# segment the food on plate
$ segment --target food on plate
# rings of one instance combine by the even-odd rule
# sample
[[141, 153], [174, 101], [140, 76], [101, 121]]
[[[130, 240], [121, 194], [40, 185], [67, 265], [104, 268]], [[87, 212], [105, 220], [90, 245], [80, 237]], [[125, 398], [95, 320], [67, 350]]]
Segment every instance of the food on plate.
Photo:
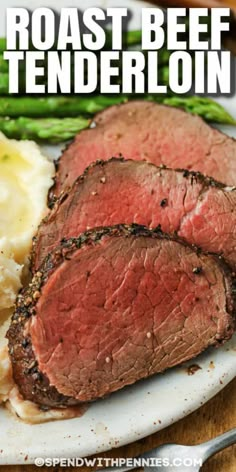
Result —
[[[21, 96], [16, 98], [13, 96], [0, 96], [0, 116], [4, 116], [18, 118], [21, 116], [39, 118], [52, 116], [53, 118], [58, 117], [77, 117], [81, 114], [87, 116], [101, 111], [110, 106], [124, 103], [130, 100], [135, 99], [136, 95], [126, 95], [122, 94], [116, 95], [103, 95], [92, 95], [70, 96], [56, 95], [43, 97]], [[157, 95], [143, 94], [142, 100], [150, 101], [183, 109], [188, 112], [201, 116], [207, 121], [235, 125], [236, 121], [220, 104], [209, 98], [196, 96]], [[18, 131], [12, 130], [11, 133], [20, 133], [20, 126]], [[53, 140], [53, 130], [48, 138]], [[30, 123], [37, 123], [37, 121], [31, 120]], [[72, 120], [68, 124], [77, 122]], [[88, 126], [85, 121], [84, 127]]]
[[3, 403], [9, 411], [26, 423], [35, 424], [55, 420], [67, 419], [81, 416], [86, 410], [86, 405], [59, 409], [57, 408], [43, 409], [35, 403], [26, 400], [21, 396], [12, 376], [12, 367], [10, 358], [8, 352], [7, 340], [5, 335], [9, 327], [10, 321], [9, 319], [10, 313], [8, 310], [8, 318], [0, 327], [0, 403]]
[[0, 253], [0, 322], [1, 320], [1, 311], [13, 306], [15, 302], [16, 296], [22, 285], [21, 279], [23, 266], [16, 263], [11, 254], [8, 250], [6, 245], [3, 252], [3, 244]]
[[151, 375], [181, 363], [197, 355], [209, 346], [218, 345], [231, 337], [234, 328], [235, 296], [231, 271], [220, 257], [206, 255], [176, 238], [165, 235], [160, 230], [152, 231], [137, 225], [127, 226], [119, 225], [114, 227], [106, 227], [89, 231], [78, 238], [62, 241], [60, 246], [50, 253], [28, 287], [18, 297], [15, 312], [7, 335], [15, 382], [24, 398], [42, 405], [61, 407], [94, 400]]
[[[73, 138], [81, 130], [88, 127], [89, 122], [88, 116], [103, 110], [107, 107], [135, 99], [137, 94], [126, 94], [104, 95], [99, 94], [99, 86], [94, 94], [76, 94], [70, 97], [61, 95], [60, 81], [58, 81], [58, 94], [42, 97], [26, 94], [26, 61], [20, 61], [19, 68], [19, 88], [20, 96], [9, 95], [9, 60], [4, 59], [3, 53], [6, 48], [6, 38], [0, 38], [0, 128], [9, 138], [26, 139], [31, 139], [56, 143]], [[200, 96], [177, 95], [170, 91], [169, 84], [169, 78], [170, 74], [169, 61], [171, 53], [167, 48], [167, 44], [165, 42], [158, 52], [158, 64], [153, 72], [158, 75], [159, 83], [167, 86], [168, 94], [141, 94], [140, 97], [144, 100], [149, 100], [171, 106], [182, 108], [186, 111], [201, 116], [207, 121], [235, 125], [236, 121], [220, 104], [209, 98]], [[135, 50], [143, 53], [146, 63], [148, 58], [148, 51], [142, 51], [142, 30], [124, 31], [122, 43], [124, 49]], [[48, 90], [47, 71], [47, 56], [39, 62], [44, 73], [36, 79], [46, 92]], [[69, 70], [71, 78], [68, 84], [70, 89], [74, 91], [75, 73], [75, 65], [73, 59]], [[112, 49], [112, 33], [107, 29], [105, 46], [106, 50]], [[188, 19], [185, 24], [186, 30], [179, 35], [188, 43], [189, 33]], [[98, 83], [102, 79], [100, 74], [101, 64], [101, 59], [99, 55], [95, 59], [98, 63]], [[195, 53], [191, 48], [188, 52], [195, 69]], [[119, 74], [113, 77], [115, 83], [120, 87], [120, 78]], [[35, 49], [31, 39], [29, 38], [30, 50]], [[210, 31], [205, 33], [206, 38], [210, 38]], [[86, 67], [84, 73], [86, 81], [87, 72]], [[147, 70], [144, 70], [144, 79], [147, 75]], [[180, 69], [179, 74], [180, 82], [182, 73]], [[56, 52], [56, 43], [52, 47]], [[123, 64], [119, 63], [120, 71]], [[166, 31], [166, 24], [163, 29]], [[61, 52], [57, 51], [60, 57]]]
[[9, 393], [14, 386], [12, 375], [12, 368], [10, 359], [8, 351], [8, 343], [6, 337], [6, 333], [9, 327], [10, 323], [10, 317], [12, 314], [12, 309], [7, 309], [0, 312], [1, 319], [0, 320], [0, 404], [7, 401], [9, 397]]
[[8, 349], [7, 345], [5, 346], [0, 348], [0, 403], [7, 401], [9, 397], [9, 395], [14, 385], [12, 377], [12, 369], [10, 359], [8, 353]]
[[100, 113], [94, 118], [94, 126], [90, 129], [82, 131], [67, 148], [62, 155], [59, 162], [59, 167], [54, 192], [57, 196], [65, 188], [72, 185], [75, 179], [84, 172], [85, 168], [98, 159], [106, 160], [112, 157], [124, 156], [128, 159], [141, 160], [146, 160], [158, 166], [163, 165], [173, 168], [180, 168], [199, 171], [229, 185], [236, 185], [236, 141], [209, 126], [199, 117], [190, 115], [184, 111], [145, 101], [132, 101], [125, 104], [111, 107]]
[[34, 142], [27, 142], [10, 141], [4, 135], [0, 133], [0, 403], [5, 402], [10, 398], [13, 387], [12, 370], [5, 335], [9, 325], [9, 320], [16, 297], [23, 283], [27, 278], [27, 266], [32, 243], [32, 238], [42, 218], [47, 213], [47, 194], [52, 183], [55, 170], [54, 164], [48, 161]]
[[101, 161], [90, 166], [74, 183], [71, 189], [64, 193], [55, 205], [53, 209], [40, 225], [33, 244], [33, 256], [32, 267], [36, 270], [42, 263], [47, 254], [65, 238], [75, 237], [88, 229], [100, 226], [109, 226], [121, 223], [130, 224], [134, 222], [152, 228], [161, 225], [162, 230], [169, 233], [175, 233], [184, 238], [188, 243], [197, 245], [205, 251], [217, 253], [224, 256], [232, 267], [236, 267], [236, 250], [235, 246], [236, 232], [236, 190], [219, 183], [198, 173], [157, 167], [144, 161], [135, 161], [114, 158], [108, 161]]
[[14, 140], [10, 141], [4, 135], [0, 133], [0, 311], [10, 307], [14, 304], [16, 295], [21, 287], [21, 280], [23, 264], [27, 262], [32, 243], [32, 238], [43, 216], [45, 216], [47, 209], [47, 194], [49, 189], [53, 182], [52, 178], [54, 174], [54, 164], [48, 161], [46, 157], [42, 154], [38, 146], [32, 142], [19, 142]]
[[[63, 97], [35, 98], [27, 97], [11, 98], [0, 97], [0, 130], [4, 132], [9, 138], [26, 139], [34, 139], [37, 141], [46, 141], [50, 143], [59, 143], [71, 139], [79, 132], [87, 128], [91, 122], [88, 116], [109, 106], [126, 102], [133, 97], [121, 95], [117, 97], [105, 96], [79, 97]], [[188, 112], [198, 115], [211, 122], [225, 123], [235, 125], [235, 120], [226, 112], [222, 106], [210, 99], [204, 97], [190, 96], [180, 98], [176, 96], [161, 96], [143, 95], [142, 100], [151, 101], [183, 109]], [[24, 109], [24, 116], [21, 115]], [[15, 107], [16, 99], [18, 103]], [[51, 115], [55, 116], [48, 118]]]
[[[0, 400], [22, 420], [33, 423], [79, 416], [85, 411], [87, 403], [107, 395], [139, 380], [177, 365], [196, 356], [210, 346], [219, 346], [231, 337], [235, 328], [235, 220], [236, 144], [234, 140], [209, 127], [200, 117], [207, 121], [236, 125], [236, 121], [221, 105], [206, 97], [175, 95], [169, 91], [169, 52], [165, 44], [158, 53], [158, 70], [154, 71], [163, 85], [167, 85], [167, 95], [142, 94], [138, 102], [135, 94], [102, 95], [96, 90], [94, 95], [66, 96], [58, 94], [42, 97], [26, 94], [26, 62], [19, 64], [19, 97], [9, 94], [9, 63], [4, 59], [5, 39], [0, 37], [0, 129], [6, 136], [0, 134]], [[35, 143], [10, 141], [5, 137], [59, 143], [76, 137], [63, 153], [58, 166], [57, 178], [54, 183], [54, 164], [48, 161]], [[142, 34], [140, 30], [125, 33], [124, 49], [141, 50]], [[41, 65], [45, 72], [38, 81], [47, 91], [47, 64], [43, 59]], [[106, 31], [106, 49], [112, 49], [112, 34]], [[72, 62], [70, 86], [74, 88], [75, 68]], [[188, 23], [181, 37], [188, 37]], [[17, 300], [11, 321], [10, 314], [17, 295]], [[113, 79], [119, 88], [120, 76]], [[189, 51], [193, 64], [195, 52]], [[35, 49], [30, 39], [30, 51]]]
[[[9, 141], [3, 136], [4, 148], [0, 178], [0, 210], [5, 219], [0, 230], [0, 244], [5, 244], [5, 256], [13, 289], [6, 278], [0, 289], [0, 309], [11, 306], [22, 283], [22, 271], [27, 263], [34, 235], [31, 269], [34, 277], [19, 293], [14, 314], [10, 324], [4, 325], [4, 334], [8, 328], [9, 357], [0, 332], [0, 399], [23, 420], [31, 423], [78, 416], [83, 413], [85, 404], [144, 378], [193, 358], [209, 346], [218, 346], [233, 335], [235, 319], [234, 269], [236, 260], [234, 244], [236, 192], [231, 186], [236, 178], [236, 145], [233, 140], [206, 125], [201, 119], [185, 112], [146, 100], [132, 101], [99, 112], [89, 130], [82, 131], [63, 153], [59, 163], [56, 181], [50, 193], [51, 212], [46, 208], [47, 192], [53, 183], [54, 165], [45, 158], [34, 143]], [[29, 136], [56, 142], [70, 137], [91, 123], [92, 113], [110, 104], [114, 97], [86, 98], [61, 98], [62, 109], [69, 103], [70, 112], [81, 106], [82, 117], [50, 118], [49, 108], [58, 105], [57, 114], [60, 114], [59, 97], [38, 100], [39, 108], [49, 111], [47, 118], [20, 117], [12, 120], [1, 118], [12, 135]], [[185, 105], [206, 112], [206, 102], [198, 97], [184, 97]], [[227, 186], [197, 172], [189, 172], [190, 167], [226, 181]], [[223, 110], [212, 105], [208, 110], [219, 115]], [[25, 111], [31, 107], [35, 98], [29, 98]], [[8, 196], [8, 204], [14, 211], [7, 213], [5, 203]], [[180, 170], [167, 169], [164, 164], [184, 169]], [[23, 96], [19, 102], [18, 113], [23, 103]], [[167, 96], [166, 100], [179, 100]]]
[[4, 134], [10, 138], [15, 138], [24, 140], [29, 139], [47, 141], [53, 143], [59, 143], [71, 139], [81, 130], [88, 127], [91, 120], [84, 117], [70, 118], [41, 118], [34, 120], [34, 119], [23, 116], [15, 119], [9, 119], [4, 117], [0, 117], [0, 129]]
[[63, 96], [63, 95], [35, 97], [26, 95], [28, 96], [21, 96], [16, 98], [13, 96], [0, 97], [0, 116], [18, 117], [22, 115], [29, 117], [47, 117], [52, 116], [53, 118], [58, 117], [71, 117], [76, 116], [77, 118], [79, 114], [93, 114], [103, 110], [104, 108], [127, 101], [128, 97], [124, 95], [112, 96], [108, 95], [86, 96]]
[[16, 261], [20, 264], [25, 262], [30, 250], [32, 242], [32, 238], [40, 221], [45, 214], [47, 209], [46, 203], [48, 190], [52, 184], [55, 169], [53, 163], [48, 161], [34, 142], [23, 142], [12, 140], [8, 140], [2, 133], [0, 136], [0, 247], [7, 241], [9, 249], [12, 253]]
[[7, 401], [6, 406], [8, 410], [19, 418], [23, 421], [30, 424], [34, 424], [43, 423], [56, 420], [70, 419], [82, 416], [85, 412], [87, 408], [85, 404], [77, 406], [65, 408], [42, 408], [35, 403], [24, 399], [20, 394], [18, 388], [14, 385], [7, 396]]

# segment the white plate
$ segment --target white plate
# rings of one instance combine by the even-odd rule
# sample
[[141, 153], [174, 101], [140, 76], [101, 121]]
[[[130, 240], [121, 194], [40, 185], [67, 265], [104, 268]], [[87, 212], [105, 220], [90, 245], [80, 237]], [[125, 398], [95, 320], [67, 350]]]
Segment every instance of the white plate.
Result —
[[[131, 387], [126, 388], [105, 400], [99, 401], [91, 405], [83, 417], [72, 420], [68, 420], [37, 425], [26, 425], [16, 420], [4, 409], [0, 407], [0, 464], [25, 464], [33, 463], [36, 457], [80, 457], [97, 453], [132, 442], [157, 431], [169, 425], [195, 410], [221, 390], [236, 374], [236, 337], [219, 349], [210, 349], [206, 353], [191, 361], [185, 366], [175, 368], [161, 375], [157, 375], [150, 379], [142, 381]], [[57, 9], [64, 5], [82, 7], [85, 2], [73, 0], [30, 0], [6, 0], [2, 0], [0, 10], [0, 36], [4, 35], [4, 16], [3, 11], [6, 6], [24, 6], [33, 8], [39, 6], [51, 6]], [[140, 7], [148, 4], [129, 0], [93, 1], [86, 0], [86, 7], [94, 5], [101, 6], [126, 6], [132, 9], [133, 16], [130, 28], [138, 28], [140, 24]], [[236, 97], [224, 100], [226, 106], [236, 118]], [[188, 375], [186, 366], [194, 363], [202, 367], [192, 376]], [[235, 129], [228, 127], [223, 130], [231, 135], [236, 137]], [[55, 148], [50, 151], [55, 153]]]

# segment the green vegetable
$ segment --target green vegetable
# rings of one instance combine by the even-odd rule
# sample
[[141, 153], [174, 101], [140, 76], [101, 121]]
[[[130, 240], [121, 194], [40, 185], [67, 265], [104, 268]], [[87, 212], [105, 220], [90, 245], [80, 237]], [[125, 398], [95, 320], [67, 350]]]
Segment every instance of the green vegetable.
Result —
[[1, 38], [0, 39], [0, 51], [5, 51], [6, 49], [6, 39], [7, 38], [3, 37]]
[[[81, 116], [77, 117], [55, 118], [33, 118], [21, 117], [14, 119], [0, 117], [0, 130], [10, 138], [25, 139], [44, 140], [53, 143], [62, 142], [71, 139], [81, 130], [88, 127], [91, 120]], [[231, 124], [236, 124], [236, 122], [220, 105], [209, 99], [195, 96], [191, 97], [177, 97], [155, 96], [145, 95], [144, 99], [176, 107], [180, 107], [189, 112], [200, 115], [208, 121]], [[100, 110], [108, 106], [107, 100], [109, 100], [109, 105], [121, 103], [127, 100], [126, 96], [112, 97], [97, 96], [93, 98], [93, 109], [100, 106]], [[81, 111], [83, 102], [84, 110], [88, 111], [91, 104], [89, 98], [87, 99], [70, 98], [71, 103], [74, 100], [78, 105]], [[63, 97], [54, 98], [55, 103]], [[36, 98], [31, 100], [39, 101], [40, 99]], [[50, 99], [43, 99], [46, 101]]]
[[71, 117], [81, 115], [92, 115], [110, 106], [126, 102], [126, 101], [139, 98], [176, 107], [182, 108], [186, 111], [200, 116], [207, 121], [235, 125], [236, 121], [222, 106], [213, 100], [208, 98], [195, 96], [155, 95], [120, 95], [108, 95], [74, 96], [70, 97], [58, 95], [60, 96], [33, 97], [27, 96], [16, 97], [12, 96], [0, 97], [0, 116], [17, 117], [24, 115], [30, 117], [61, 117]]
[[9, 78], [8, 73], [0, 73], [0, 94], [8, 94], [8, 90], [9, 88], [8, 86], [9, 82]]
[[193, 96], [188, 96], [184, 97], [178, 96], [171, 96], [165, 98], [163, 102], [164, 104], [176, 107], [182, 108], [186, 111], [193, 114], [198, 115], [205, 119], [206, 121], [219, 123], [224, 124], [236, 125], [236, 120], [219, 104], [213, 100], [205, 97]]
[[77, 116], [80, 114], [93, 114], [98, 112], [109, 106], [121, 103], [127, 100], [126, 96], [119, 95], [115, 96], [104, 96], [104, 95], [72, 97], [59, 95], [40, 97], [34, 97], [26, 95], [28, 96], [10, 96], [0, 97], [0, 116], [18, 117], [22, 115], [32, 117], [44, 117], [42, 116], [63, 117]]
[[135, 44], [140, 44], [142, 40], [142, 31], [140, 30], [130, 30], [132, 31], [127, 31], [127, 32], [123, 34], [123, 40], [126, 45], [126, 46], [137, 45]]
[[90, 120], [82, 117], [72, 118], [54, 118], [34, 119], [23, 117], [15, 119], [0, 118], [0, 129], [7, 137], [12, 138], [23, 139], [44, 140], [51, 143], [59, 143], [73, 138], [81, 130], [89, 126]]
[[9, 68], [8, 65], [8, 61], [6, 61], [3, 57], [3, 53], [0, 53], [0, 72], [3, 73], [8, 73]]

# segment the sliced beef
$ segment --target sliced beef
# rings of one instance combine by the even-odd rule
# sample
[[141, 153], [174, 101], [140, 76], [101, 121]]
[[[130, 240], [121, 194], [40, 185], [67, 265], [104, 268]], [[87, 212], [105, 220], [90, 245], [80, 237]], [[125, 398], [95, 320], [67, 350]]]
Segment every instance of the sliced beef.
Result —
[[23, 291], [18, 298], [16, 308], [8, 334], [10, 355], [12, 360], [14, 378], [23, 396], [42, 405], [61, 406], [94, 400], [151, 375], [181, 363], [197, 355], [209, 346], [220, 344], [232, 335], [234, 327], [235, 306], [233, 283], [230, 272], [221, 259], [203, 254], [176, 239], [168, 237], [158, 230], [152, 231], [136, 225], [130, 226], [121, 225], [111, 228], [102, 228], [85, 233], [78, 238], [64, 242], [50, 254], [28, 288]]
[[64, 152], [59, 162], [58, 172], [55, 186], [53, 190], [55, 194], [59, 195], [62, 189], [73, 184], [74, 180], [84, 172], [85, 168], [95, 161], [100, 159], [104, 160], [121, 155], [128, 159], [146, 160], [158, 166], [163, 164], [172, 168], [183, 168], [201, 172], [229, 185], [236, 185], [236, 141], [209, 126], [200, 118], [178, 109], [143, 101], [136, 101], [109, 108], [97, 115], [94, 120], [96, 127], [81, 132]]
[[122, 223], [130, 224], [133, 222], [153, 228], [160, 224], [164, 232], [177, 233], [189, 243], [198, 245], [206, 251], [223, 254], [232, 266], [236, 266], [236, 191], [205, 177], [198, 173], [159, 168], [146, 162], [116, 159], [104, 162], [100, 162], [88, 168], [84, 175], [77, 180], [70, 191], [64, 194], [47, 218], [42, 223], [34, 242], [33, 261], [33, 269], [39, 267], [45, 257], [63, 238], [75, 237], [88, 229], [100, 226], [107, 226]]

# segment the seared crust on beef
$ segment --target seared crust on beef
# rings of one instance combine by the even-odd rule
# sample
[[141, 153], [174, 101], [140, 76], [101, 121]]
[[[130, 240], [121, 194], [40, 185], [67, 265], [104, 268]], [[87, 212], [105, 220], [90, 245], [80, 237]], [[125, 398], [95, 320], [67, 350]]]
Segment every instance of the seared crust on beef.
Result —
[[64, 151], [58, 163], [58, 168], [54, 185], [51, 194], [60, 195], [62, 191], [71, 186], [76, 178], [83, 173], [85, 168], [95, 161], [101, 159], [105, 160], [123, 155], [126, 159], [145, 160], [159, 166], [163, 164], [173, 168], [184, 168], [201, 172], [229, 185], [236, 185], [236, 141], [210, 126], [200, 117], [172, 107], [140, 100], [110, 107], [99, 113], [95, 116], [93, 122], [94, 126], [79, 133], [72, 142]]
[[109, 226], [121, 223], [130, 224], [134, 222], [153, 229], [160, 223], [164, 232], [175, 233], [184, 238], [190, 244], [194, 244], [200, 247], [205, 251], [221, 254], [233, 268], [236, 263], [235, 241], [236, 237], [236, 190], [203, 175], [199, 172], [191, 172], [187, 170], [175, 170], [164, 167], [159, 167], [144, 161], [136, 161], [120, 158], [113, 158], [107, 161], [98, 161], [87, 168], [83, 175], [76, 180], [70, 190], [65, 191], [57, 201], [53, 209], [40, 225], [33, 243], [32, 260], [32, 269], [33, 273], [40, 265], [46, 256], [55, 246], [59, 245], [61, 239], [75, 237], [88, 229], [103, 226]]
[[[55, 387], [49, 385], [49, 379], [39, 371], [37, 361], [35, 357], [31, 342], [31, 338], [26, 334], [27, 330], [27, 324], [32, 316], [37, 316], [37, 304], [41, 296], [41, 289], [47, 282], [56, 269], [64, 262], [69, 261], [73, 254], [77, 251], [87, 247], [99, 245], [108, 238], [117, 238], [121, 237], [126, 238], [133, 237], [138, 238], [142, 237], [160, 240], [176, 241], [188, 247], [184, 242], [177, 238], [171, 237], [161, 232], [158, 227], [155, 231], [151, 231], [144, 227], [137, 225], [116, 225], [118, 226], [97, 229], [89, 231], [81, 235], [80, 237], [62, 241], [60, 247], [56, 248], [45, 260], [40, 269], [35, 275], [30, 285], [20, 293], [17, 300], [15, 313], [12, 318], [12, 322], [7, 334], [9, 342], [9, 350], [12, 362], [14, 378], [22, 394], [26, 399], [34, 401], [44, 407], [63, 407], [80, 403], [78, 399], [63, 395], [57, 391]], [[218, 266], [223, 274], [225, 287], [226, 299], [226, 311], [228, 314], [228, 323], [221, 334], [216, 333], [214, 340], [209, 341], [211, 345], [217, 345], [231, 337], [234, 327], [234, 318], [236, 305], [234, 285], [231, 271], [222, 259], [216, 256], [209, 256]], [[197, 248], [191, 248], [191, 250], [196, 252], [200, 257], [201, 251]]]

